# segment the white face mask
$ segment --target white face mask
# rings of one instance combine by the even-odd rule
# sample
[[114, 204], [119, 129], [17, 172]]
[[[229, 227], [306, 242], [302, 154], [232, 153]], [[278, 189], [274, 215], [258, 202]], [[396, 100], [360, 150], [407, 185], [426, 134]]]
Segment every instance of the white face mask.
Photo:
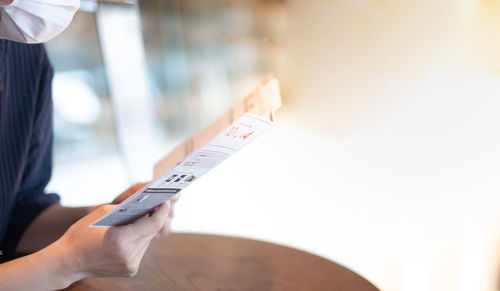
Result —
[[3, 38], [25, 43], [38, 43], [45, 42], [53, 38], [63, 31], [70, 23], [80, 4], [80, 0], [0, 0], [0, 38]]

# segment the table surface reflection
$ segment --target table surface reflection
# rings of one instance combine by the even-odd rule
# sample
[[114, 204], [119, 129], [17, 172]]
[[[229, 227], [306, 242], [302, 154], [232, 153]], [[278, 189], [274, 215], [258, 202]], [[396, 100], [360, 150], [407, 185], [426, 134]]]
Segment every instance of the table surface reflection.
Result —
[[227, 290], [333, 290], [370, 291], [378, 289], [365, 279], [346, 268], [329, 260], [298, 250], [280, 245], [247, 239], [223, 236], [195, 234], [171, 234], [171, 235], [155, 240], [145, 255], [138, 273], [134, 278], [90, 278], [75, 283], [65, 290]]

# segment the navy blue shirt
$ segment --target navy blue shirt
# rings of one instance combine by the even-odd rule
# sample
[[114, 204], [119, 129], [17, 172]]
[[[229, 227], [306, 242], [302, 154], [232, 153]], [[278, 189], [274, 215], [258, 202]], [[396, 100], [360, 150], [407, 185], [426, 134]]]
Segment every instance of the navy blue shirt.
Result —
[[51, 94], [51, 83], [53, 75], [53, 70], [48, 59], [44, 46], [39, 44], [32, 45], [22, 44], [6, 40], [0, 39], [0, 189], [0, 250], [7, 254], [13, 254], [22, 235], [31, 222], [47, 207], [59, 201], [59, 197], [54, 194], [46, 194], [44, 190], [51, 177], [52, 159], [52, 116], [53, 110]]

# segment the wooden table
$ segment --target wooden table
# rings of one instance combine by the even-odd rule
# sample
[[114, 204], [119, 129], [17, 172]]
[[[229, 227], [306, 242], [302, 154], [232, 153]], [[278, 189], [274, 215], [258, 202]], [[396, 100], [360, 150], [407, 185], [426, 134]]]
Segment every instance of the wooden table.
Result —
[[140, 270], [134, 278], [91, 278], [80, 281], [65, 289], [74, 291], [87, 290], [253, 290], [263, 291], [268, 290], [331, 290], [370, 291], [378, 289], [361, 276], [338, 264], [320, 257], [305, 252], [275, 244], [246, 239], [222, 236], [194, 234], [172, 234], [155, 241], [146, 254], [142, 262]]

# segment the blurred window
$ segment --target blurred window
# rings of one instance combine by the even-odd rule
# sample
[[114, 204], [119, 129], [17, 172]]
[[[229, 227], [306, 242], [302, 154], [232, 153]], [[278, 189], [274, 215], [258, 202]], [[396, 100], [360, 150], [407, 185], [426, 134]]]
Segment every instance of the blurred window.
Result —
[[83, 11], [79, 11], [69, 27], [63, 34], [46, 44], [47, 51], [55, 70], [55, 75], [53, 85], [54, 113], [55, 139], [55, 157], [57, 161], [64, 162], [70, 160], [90, 158], [111, 152], [117, 152], [117, 146], [114, 131], [113, 112], [110, 100], [106, 76], [98, 36], [94, 13]]
[[[210, 122], [227, 109], [238, 99], [246, 95], [270, 72], [279, 73], [284, 59], [279, 43], [286, 21], [283, 1], [149, 0], [132, 4], [118, 1], [100, 2], [83, 0], [80, 10], [67, 30], [46, 45], [55, 70], [53, 89], [55, 113], [55, 173], [50, 189], [60, 192], [66, 204], [84, 204], [110, 201], [127, 184], [151, 178], [153, 164], [179, 142]], [[75, 189], [74, 179], [90, 182]], [[94, 193], [97, 186], [100, 193]]]

